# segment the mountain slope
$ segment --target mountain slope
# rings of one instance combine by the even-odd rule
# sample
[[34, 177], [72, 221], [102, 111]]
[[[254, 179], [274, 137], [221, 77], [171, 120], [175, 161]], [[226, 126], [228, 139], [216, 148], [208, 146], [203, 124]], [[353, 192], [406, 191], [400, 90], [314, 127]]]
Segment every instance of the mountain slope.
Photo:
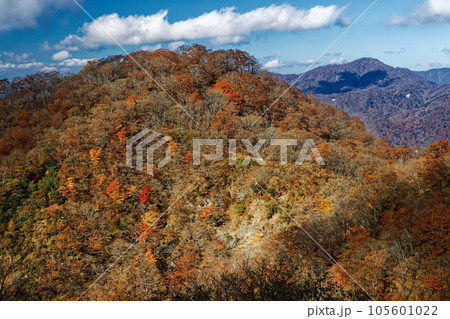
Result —
[[[211, 51], [202, 46], [194, 45], [175, 52], [165, 50], [145, 51], [90, 62], [77, 74], [61, 77], [57, 74], [28, 76], [24, 81], [4, 81], [5, 93], [0, 99], [0, 237], [0, 300], [263, 300], [366, 300], [370, 297], [359, 287], [363, 287], [377, 300], [448, 300], [448, 236], [450, 227], [449, 192], [449, 142], [443, 141], [432, 145], [421, 155], [415, 155], [406, 147], [396, 147], [368, 133], [361, 122], [335, 107], [318, 102], [264, 71], [258, 72], [258, 65], [252, 56], [239, 50]], [[151, 175], [128, 166], [127, 158], [128, 140], [145, 129], [159, 132], [167, 143], [154, 152], [154, 160], [162, 160], [170, 150], [171, 160]], [[222, 139], [223, 159], [202, 157], [200, 165], [193, 164], [193, 139]], [[306, 158], [301, 146], [308, 139], [313, 139], [326, 165], [307, 161], [299, 166], [294, 162], [300, 157]], [[257, 151], [268, 164], [260, 166], [244, 144], [245, 140], [255, 146], [258, 140], [266, 141]], [[290, 139], [285, 166], [280, 161], [280, 144], [271, 146], [271, 140]], [[184, 108], [180, 108], [139, 66], [144, 67]], [[218, 150], [206, 145], [201, 154], [215, 154]], [[272, 108], [260, 119], [261, 114], [272, 103]]]
[[431, 69], [427, 71], [418, 71], [417, 73], [425, 78], [429, 81], [435, 83], [439, 85], [444, 84], [450, 84], [450, 68], [440, 68], [436, 69]]
[[[351, 115], [359, 118], [363, 121], [370, 132], [380, 137], [386, 137], [395, 144], [403, 144], [425, 146], [430, 142], [449, 137], [450, 132], [447, 124], [450, 120], [449, 104], [450, 85], [439, 86], [430, 82], [417, 73], [404, 68], [394, 68], [374, 59], [364, 58], [346, 64], [322, 66], [303, 74], [295, 86], [306, 93], [312, 94], [322, 101], [339, 107]], [[295, 75], [279, 76], [283, 79], [290, 80], [297, 78]]]

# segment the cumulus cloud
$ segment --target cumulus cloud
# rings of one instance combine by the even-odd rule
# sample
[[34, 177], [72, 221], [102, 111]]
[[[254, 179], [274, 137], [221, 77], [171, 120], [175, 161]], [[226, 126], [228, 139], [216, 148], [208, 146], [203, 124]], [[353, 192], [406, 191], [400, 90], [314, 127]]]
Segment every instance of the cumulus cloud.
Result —
[[[0, 55], [1, 58], [0, 63], [0, 71], [8, 72], [25, 72], [29, 73], [34, 72], [49, 72], [54, 71], [67, 72], [78, 69], [94, 59], [85, 59], [71, 58], [72, 55], [58, 52], [56, 54], [55, 62], [45, 62], [37, 61], [29, 57], [29, 54], [10, 52], [2, 52]], [[62, 59], [63, 57], [67, 57], [66, 59]]]
[[44, 63], [40, 62], [36, 62], [35, 60], [31, 58], [29, 53], [18, 53], [10, 51], [6, 51], [1, 54], [2, 60], [0, 60], [0, 69], [32, 69], [36, 70], [36, 69], [44, 66]]
[[287, 67], [302, 66], [314, 64], [319, 64], [319, 62], [315, 62], [315, 60], [314, 59], [310, 59], [295, 61], [283, 62], [278, 59], [273, 59], [275, 60], [271, 60], [264, 64], [263, 68], [274, 68]]
[[162, 48], [162, 44], [160, 42], [159, 44], [153, 45], [145, 45], [141, 47], [141, 50], [150, 51], [155, 51]]
[[244, 36], [238, 35], [234, 35], [236, 36], [230, 36], [220, 37], [222, 36], [215, 37], [210, 39], [210, 43], [213, 45], [224, 45], [232, 43], [235, 44], [247, 43], [248, 42], [247, 40]]
[[44, 63], [40, 62], [30, 62], [28, 63], [24, 63], [15, 65], [20, 69], [26, 69], [39, 67], [43, 67], [44, 65]]
[[342, 57], [338, 58], [334, 58], [327, 62], [328, 65], [337, 64], [341, 64], [345, 63], [345, 59]]
[[12, 63], [6, 63], [0, 62], [0, 69], [12, 69], [16, 67], [16, 65]]
[[172, 42], [168, 44], [168, 49], [172, 51], [174, 51], [180, 47], [186, 44], [185, 43], [184, 41], [174, 41], [176, 42]]
[[8, 60], [8, 62], [22, 63], [27, 62], [31, 62], [30, 55], [27, 53], [17, 53], [10, 51], [6, 51], [1, 53], [0, 56], [4, 55], [3, 56]]
[[281, 62], [279, 59], [276, 59], [266, 62], [263, 67], [268, 69], [271, 68], [279, 68], [287, 65], [286, 64], [286, 63]]
[[0, 0], [0, 31], [7, 31], [13, 29], [23, 29], [37, 26], [37, 18], [50, 9], [61, 9], [65, 7], [74, 5], [73, 0]]
[[212, 11], [196, 17], [172, 23], [168, 21], [168, 10], [163, 10], [152, 15], [136, 15], [121, 17], [116, 13], [102, 16], [97, 19], [98, 23], [92, 22], [86, 23], [81, 27], [79, 36], [71, 33], [56, 46], [67, 50], [86, 49], [98, 49], [106, 45], [115, 45], [113, 38], [123, 45], [134, 45], [202, 39], [209, 39], [212, 44], [221, 44], [240, 43], [245, 41], [246, 37], [256, 32], [273, 30], [271, 31], [283, 32], [323, 28], [333, 25], [346, 8], [334, 5], [326, 6], [316, 6], [308, 10], [300, 9], [287, 4], [259, 8], [243, 13], [236, 12], [234, 7], [230, 7]]
[[17, 63], [26, 62], [24, 61], [29, 61], [30, 59], [30, 55], [27, 53], [23, 53], [19, 54], [14, 54], [14, 58]]
[[43, 67], [39, 70], [42, 72], [49, 72], [55, 71], [59, 70], [55, 67], [51, 66], [46, 66], [44, 67]]
[[[316, 61], [313, 59], [307, 59], [305, 60], [300, 60], [296, 62], [296, 64], [301, 65], [309, 65], [314, 63]], [[318, 63], [317, 61], [316, 64]]]
[[67, 59], [58, 63], [58, 66], [72, 67], [83, 66], [85, 65], [90, 61], [94, 59], [84, 59], [70, 58], [72, 59]]
[[65, 50], [61, 51], [60, 51], [54, 54], [53, 53], [52, 60], [57, 61], [65, 60], [71, 57], [71, 55], [68, 51]]
[[394, 26], [415, 25], [419, 25], [429, 23], [439, 23], [450, 22], [450, 1], [446, 0], [426, 0], [419, 8], [407, 17], [401, 16], [397, 14], [390, 18], [389, 24]]
[[396, 14], [392, 16], [389, 21], [389, 25], [394, 26], [402, 26], [412, 24], [410, 18], [409, 18]]
[[337, 19], [335, 24], [342, 27], [348, 26], [352, 24], [353, 22], [352, 18], [348, 17], [342, 17], [338, 19]]
[[12, 63], [0, 63], [0, 69], [32, 69], [39, 68], [44, 66], [44, 63], [40, 62], [30, 62], [28, 63], [22, 63], [18, 64]]

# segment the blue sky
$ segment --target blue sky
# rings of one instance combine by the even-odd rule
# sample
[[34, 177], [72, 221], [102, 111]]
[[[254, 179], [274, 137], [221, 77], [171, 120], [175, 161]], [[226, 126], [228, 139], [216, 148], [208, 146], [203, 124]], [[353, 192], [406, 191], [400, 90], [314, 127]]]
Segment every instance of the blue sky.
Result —
[[[0, 0], [0, 78], [8, 78], [41, 71], [77, 72], [87, 60], [124, 53], [105, 32], [109, 34], [130, 52], [141, 49], [174, 48], [181, 44], [201, 43], [212, 49], [240, 48], [254, 55], [268, 70], [283, 73], [298, 73], [303, 71], [371, 4], [373, 0], [344, 1], [340, 0], [254, 1], [120, 1], [76, 0], [100, 23], [101, 28], [71, 0]], [[362, 57], [374, 57], [390, 65], [418, 70], [450, 66], [450, 0], [379, 0], [318, 63], [320, 64], [349, 62]]]

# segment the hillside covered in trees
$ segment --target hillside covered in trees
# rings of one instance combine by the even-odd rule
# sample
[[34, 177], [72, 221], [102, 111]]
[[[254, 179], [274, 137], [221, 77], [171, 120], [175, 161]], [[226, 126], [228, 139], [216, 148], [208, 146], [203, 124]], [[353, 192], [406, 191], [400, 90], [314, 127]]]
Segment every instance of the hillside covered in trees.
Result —
[[404, 145], [426, 147], [432, 142], [450, 138], [450, 128], [448, 124], [450, 120], [450, 85], [446, 84], [439, 85], [429, 81], [429, 77], [435, 74], [444, 77], [445, 69], [440, 72], [436, 70], [425, 73], [415, 72], [405, 68], [395, 68], [372, 58], [362, 58], [349, 63], [328, 65], [318, 67], [301, 75], [277, 75], [282, 79], [292, 82], [298, 79], [294, 86], [303, 92], [315, 96], [319, 101], [336, 106], [363, 121], [368, 131], [376, 136], [381, 138], [386, 137], [393, 145]]
[[[361, 121], [332, 106], [321, 103], [296, 89], [291, 89], [278, 100], [262, 118], [258, 118], [288, 87], [288, 83], [260, 70], [256, 59], [240, 50], [210, 51], [199, 44], [175, 52], [164, 50], [135, 52], [129, 56], [115, 56], [91, 62], [77, 74], [63, 77], [56, 73], [36, 74], [0, 83], [0, 242], [0, 300], [107, 300], [369, 300], [440, 300], [449, 298], [449, 143], [445, 140], [434, 143], [424, 150], [392, 145], [367, 133]], [[194, 138], [271, 139], [276, 138], [313, 139], [326, 162], [324, 167], [312, 162], [294, 165], [302, 144], [289, 148], [289, 165], [279, 166], [279, 149], [267, 147], [260, 152], [269, 165], [260, 167], [253, 159], [246, 166], [244, 160], [249, 155], [243, 145], [237, 144], [237, 166], [229, 166], [227, 156], [221, 161], [192, 165], [192, 142]], [[172, 161], [152, 176], [125, 166], [125, 141], [145, 128], [171, 137]], [[186, 113], [153, 81], [152, 76], [184, 108]]]

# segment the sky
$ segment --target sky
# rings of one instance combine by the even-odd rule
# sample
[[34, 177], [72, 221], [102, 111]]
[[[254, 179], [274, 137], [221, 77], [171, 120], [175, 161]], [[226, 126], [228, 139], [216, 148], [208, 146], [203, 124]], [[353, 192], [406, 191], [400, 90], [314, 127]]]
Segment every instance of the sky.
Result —
[[241, 1], [188, 1], [59, 0], [0, 0], [0, 78], [10, 78], [43, 71], [58, 71], [64, 73], [78, 72], [89, 60], [140, 50], [155, 50], [161, 48], [175, 50], [182, 44], [200, 43], [213, 50], [235, 48], [246, 51], [258, 59], [263, 68], [280, 73], [299, 73], [319, 65], [346, 63], [364, 57], [372, 57], [392, 66], [409, 68], [413, 70], [427, 70], [433, 68], [450, 67], [450, 0], [379, 0], [358, 20], [361, 15], [375, 0], [327, 0], [267, 1], [263, 0]]

